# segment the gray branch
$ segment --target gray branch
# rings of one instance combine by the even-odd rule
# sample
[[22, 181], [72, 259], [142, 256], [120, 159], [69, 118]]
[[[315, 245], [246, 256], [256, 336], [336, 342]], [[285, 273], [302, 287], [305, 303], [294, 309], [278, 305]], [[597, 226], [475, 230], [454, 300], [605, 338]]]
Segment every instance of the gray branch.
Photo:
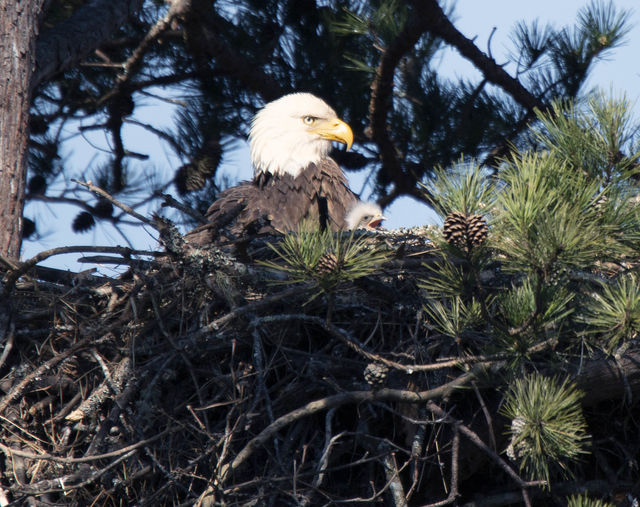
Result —
[[91, 0], [70, 17], [44, 33], [38, 38], [36, 50], [36, 69], [31, 82], [32, 90], [57, 74], [73, 66], [84, 59], [110, 37], [114, 32], [121, 25], [140, 8], [142, 0]]

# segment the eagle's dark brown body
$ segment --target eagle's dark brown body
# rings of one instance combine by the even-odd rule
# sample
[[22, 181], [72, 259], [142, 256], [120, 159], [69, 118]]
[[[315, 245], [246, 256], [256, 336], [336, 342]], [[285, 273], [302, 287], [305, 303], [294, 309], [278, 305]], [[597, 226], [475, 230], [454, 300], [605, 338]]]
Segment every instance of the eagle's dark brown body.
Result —
[[322, 228], [329, 228], [334, 231], [346, 228], [345, 217], [347, 213], [359, 200], [349, 188], [347, 181], [341, 169], [331, 158], [324, 158], [316, 164], [311, 163], [295, 177], [290, 174], [273, 175], [269, 173], [261, 173], [252, 181], [247, 181], [223, 191], [209, 208], [206, 214], [209, 223], [195, 229], [187, 234], [186, 239], [193, 244], [203, 245], [216, 242], [227, 231], [238, 237], [253, 233], [282, 232], [295, 231], [303, 220], [308, 219]]

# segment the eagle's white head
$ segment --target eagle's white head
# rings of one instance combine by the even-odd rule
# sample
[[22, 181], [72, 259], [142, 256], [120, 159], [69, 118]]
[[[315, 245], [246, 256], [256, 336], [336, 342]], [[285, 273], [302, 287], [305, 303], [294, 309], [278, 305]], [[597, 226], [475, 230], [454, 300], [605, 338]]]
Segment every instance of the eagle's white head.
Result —
[[255, 173], [266, 172], [277, 174], [289, 173], [295, 177], [311, 163], [316, 163], [327, 156], [331, 148], [331, 141], [337, 141], [346, 144], [348, 150], [353, 142], [353, 134], [351, 129], [345, 122], [338, 118], [334, 110], [321, 99], [309, 93], [292, 93], [265, 105], [254, 117], [249, 136], [251, 158]]
[[380, 206], [372, 202], [364, 202], [360, 201], [351, 208], [345, 218], [347, 229], [352, 230], [360, 229], [373, 230], [377, 229], [381, 226], [381, 222], [386, 219], [382, 212]]

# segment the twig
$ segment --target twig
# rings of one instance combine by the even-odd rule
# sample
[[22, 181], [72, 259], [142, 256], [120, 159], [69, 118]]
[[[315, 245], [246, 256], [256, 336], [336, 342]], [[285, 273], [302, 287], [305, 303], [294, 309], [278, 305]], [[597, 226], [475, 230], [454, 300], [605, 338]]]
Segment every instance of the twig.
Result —
[[12, 349], [14, 343], [15, 333], [15, 325], [12, 318], [8, 325], [8, 329], [5, 335], [6, 339], [4, 343], [4, 347], [0, 356], [0, 369], [3, 366], [8, 356]]
[[493, 425], [493, 421], [490, 413], [478, 388], [476, 382], [472, 382], [472, 387], [474, 391], [482, 409], [484, 415], [487, 422], [489, 436], [491, 443], [492, 449], [497, 452], [497, 446], [494, 433]]
[[477, 366], [474, 370], [461, 375], [452, 381], [434, 389], [419, 392], [393, 389], [382, 389], [375, 391], [351, 391], [342, 393], [311, 402], [278, 418], [260, 433], [246, 444], [244, 448], [240, 451], [232, 462], [223, 466], [219, 475], [224, 480], [232, 470], [236, 469], [243, 464], [250, 455], [280, 430], [298, 419], [312, 415], [318, 412], [348, 404], [355, 404], [376, 401], [394, 401], [402, 403], [423, 403], [433, 398], [446, 396], [456, 389], [468, 383], [480, 372], [481, 368]]
[[404, 489], [401, 481], [399, 475], [394, 453], [389, 449], [384, 454], [382, 458], [382, 463], [393, 501], [393, 504], [397, 507], [406, 507], [407, 505]]
[[332, 437], [331, 423], [336, 410], [337, 409], [330, 409], [325, 416], [325, 445], [320, 459], [317, 466], [313, 485], [314, 489], [318, 489], [324, 480], [324, 474], [329, 462], [330, 450], [337, 440], [344, 434], [341, 433]]
[[101, 264], [124, 265], [140, 267], [144, 268], [148, 268], [152, 266], [152, 263], [139, 259], [132, 259], [120, 257], [102, 256], [84, 256], [77, 259], [77, 263]]
[[442, 418], [444, 422], [457, 425], [461, 433], [468, 438], [471, 442], [482, 450], [508, 474], [521, 489], [522, 496], [523, 500], [528, 507], [532, 506], [526, 488], [546, 485], [546, 481], [534, 481], [526, 482], [512, 469], [510, 465], [503, 460], [498, 454], [485, 444], [479, 436], [469, 428], [453, 418], [431, 400], [429, 400], [426, 405], [428, 410], [438, 417]]
[[174, 208], [189, 216], [201, 224], [206, 224], [207, 222], [206, 218], [201, 214], [193, 209], [184, 205], [172, 197], [171, 195], [158, 192], [156, 195], [163, 198], [163, 203], [160, 205], [164, 207], [169, 206]]
[[[413, 423], [417, 425], [417, 429], [413, 438], [411, 448], [411, 469], [412, 483], [407, 494], [407, 500], [409, 500], [418, 486], [419, 480], [419, 461], [424, 449], [424, 441], [426, 433], [426, 423]], [[418, 416], [421, 419], [425, 419], [426, 413], [426, 409], [423, 407], [419, 407]]]
[[[141, 122], [137, 120], [130, 118], [125, 118], [124, 123], [138, 126], [142, 128], [151, 132], [169, 144], [175, 153], [179, 156], [184, 156], [184, 146], [175, 139], [170, 135], [163, 131], [149, 124]], [[185, 79], [183, 75], [180, 80]]]
[[[419, 364], [405, 365], [376, 354], [369, 351], [347, 331], [319, 317], [303, 314], [283, 314], [279, 315], [272, 315], [256, 318], [259, 323], [297, 320], [314, 323], [342, 341], [358, 353], [370, 360], [382, 363], [389, 367], [411, 374], [418, 372], [433, 371], [466, 365], [481, 363], [488, 363], [507, 359], [511, 355], [504, 353], [489, 355], [482, 355], [454, 358], [431, 364]], [[528, 348], [527, 353], [540, 352], [555, 343], [555, 339], [551, 339]]]
[[67, 421], [78, 421], [85, 418], [89, 415], [94, 414], [100, 407], [112, 394], [117, 396], [122, 392], [123, 388], [133, 375], [133, 370], [130, 358], [125, 356], [116, 367], [112, 375], [109, 371], [108, 367], [104, 364], [105, 375], [105, 379], [78, 408], [65, 417]]
[[80, 463], [89, 463], [94, 461], [116, 457], [149, 444], [161, 438], [169, 433], [177, 431], [177, 428], [167, 428], [159, 434], [131, 445], [107, 453], [76, 458], [65, 458], [44, 453], [40, 454], [36, 454], [14, 449], [4, 444], [0, 443], [0, 449], [8, 455], [14, 455], [29, 459], [50, 461], [67, 464]]
[[460, 433], [458, 424], [453, 424], [453, 431], [452, 447], [451, 458], [451, 467], [450, 490], [447, 498], [437, 502], [429, 504], [424, 507], [439, 507], [451, 504], [456, 502], [459, 495], [458, 487], [459, 465], [459, 453]]
[[33, 257], [22, 263], [19, 268], [8, 273], [5, 279], [4, 296], [8, 296], [13, 289], [18, 278], [25, 274], [37, 264], [50, 257], [63, 254], [72, 253], [98, 252], [103, 253], [114, 253], [127, 257], [131, 255], [159, 255], [159, 252], [154, 252], [135, 250], [125, 247], [85, 246], [75, 246], [59, 247], [40, 252]]
[[215, 332], [225, 325], [239, 317], [258, 311], [282, 299], [293, 296], [298, 295], [306, 290], [306, 287], [295, 286], [291, 288], [264, 298], [260, 300], [235, 309], [229, 312], [223, 316], [213, 321], [200, 329], [191, 336], [194, 341], [208, 336], [213, 332]]
[[[254, 361], [256, 366], [257, 375], [258, 393], [262, 393], [262, 396], [268, 417], [271, 424], [274, 420], [274, 415], [270, 396], [265, 381], [266, 370], [264, 364], [264, 353], [258, 328], [254, 326], [252, 321], [252, 328], [253, 348], [252, 352]], [[282, 463], [282, 459], [280, 453], [280, 445], [277, 439], [274, 442], [274, 448], [278, 463]], [[256, 400], [260, 398], [257, 396]]]
[[176, 18], [184, 15], [190, 6], [190, 2], [183, 0], [173, 0], [169, 2], [170, 7], [165, 16], [154, 24], [144, 37], [137, 47], [132, 53], [123, 66], [123, 73], [118, 78], [118, 86], [121, 86], [129, 80], [142, 63], [143, 58], [151, 46], [158, 38], [161, 34], [171, 27], [172, 21]]
[[51, 369], [55, 365], [84, 347], [93, 342], [88, 337], [69, 347], [66, 351], [60, 353], [41, 364], [12, 388], [0, 401], [0, 414], [4, 413], [9, 404], [17, 398], [22, 395], [24, 391], [31, 383]]
[[[59, 477], [54, 479], [47, 479], [36, 483], [17, 485], [11, 488], [22, 494], [29, 495], [41, 495], [61, 491], [65, 493], [69, 490], [82, 488], [94, 482], [111, 469], [135, 454], [135, 450], [132, 450], [119, 457], [106, 466], [87, 474], [86, 472], [80, 472], [63, 477]], [[73, 482], [79, 478], [81, 482]]]
[[75, 179], [71, 179], [71, 181], [87, 188], [92, 192], [103, 197], [126, 213], [134, 217], [140, 221], [152, 227], [157, 230], [157, 227], [153, 221], [138, 213], [132, 208], [116, 199], [103, 189], [95, 185], [90, 181], [85, 182]]

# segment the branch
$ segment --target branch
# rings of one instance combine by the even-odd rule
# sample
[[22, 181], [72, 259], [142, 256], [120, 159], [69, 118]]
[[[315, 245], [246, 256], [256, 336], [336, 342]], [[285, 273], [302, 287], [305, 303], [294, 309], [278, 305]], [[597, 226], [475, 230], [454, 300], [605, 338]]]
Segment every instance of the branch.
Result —
[[[433, 371], [473, 364], [498, 362], [508, 359], [512, 355], [505, 353], [501, 353], [489, 355], [478, 355], [462, 357], [444, 358], [440, 362], [429, 364], [417, 364], [405, 365], [369, 351], [347, 331], [335, 325], [320, 317], [303, 314], [283, 314], [279, 315], [270, 315], [254, 319], [255, 323], [263, 324], [271, 322], [288, 321], [296, 320], [313, 323], [345, 343], [356, 352], [369, 360], [382, 363], [389, 367], [411, 374], [417, 372]], [[527, 354], [542, 352], [557, 343], [555, 339], [549, 339], [527, 348]], [[298, 291], [304, 290], [299, 287]]]
[[467, 59], [477, 68], [481, 71], [486, 80], [500, 87], [512, 96], [514, 100], [528, 111], [532, 111], [536, 108], [544, 109], [544, 104], [524, 87], [519, 81], [508, 74], [495, 60], [484, 53], [475, 45], [473, 41], [467, 38], [453, 25], [436, 0], [411, 0], [417, 12], [418, 16], [424, 20], [430, 33], [442, 38], [445, 42], [456, 48], [461, 55]]
[[259, 94], [266, 101], [271, 101], [283, 95], [284, 91], [278, 82], [270, 75], [266, 73], [254, 62], [249, 60], [242, 54], [236, 51], [217, 35], [228, 31], [222, 25], [223, 20], [216, 15], [212, 8], [211, 2], [207, 0], [193, 0], [191, 8], [185, 15], [184, 23], [188, 46], [193, 53], [203, 61], [214, 59], [216, 67], [229, 76], [240, 81], [250, 90]]
[[88, 189], [92, 192], [103, 197], [122, 210], [145, 224], [150, 226], [157, 230], [158, 230], [158, 226], [151, 220], [135, 211], [134, 209], [127, 205], [120, 202], [104, 190], [96, 186], [90, 181], [84, 182], [74, 179], [70, 180]]
[[142, 65], [144, 56], [148, 51], [152, 45], [163, 33], [169, 29], [172, 23], [175, 18], [184, 16], [190, 7], [190, 0], [173, 0], [169, 2], [171, 6], [165, 16], [157, 21], [150, 29], [134, 50], [129, 58], [121, 65], [122, 73], [118, 75], [115, 86], [97, 102], [102, 104], [115, 96], [130, 90], [129, 84], [132, 77]]
[[[394, 453], [388, 448], [382, 457], [382, 463], [384, 471], [389, 487], [391, 498], [395, 507], [407, 507], [406, 495], [401, 480]], [[381, 447], [385, 447], [383, 444]]]
[[414, 17], [407, 23], [402, 31], [388, 46], [384, 51], [376, 72], [375, 78], [371, 86], [371, 96], [369, 106], [370, 122], [368, 132], [369, 136], [379, 147], [381, 160], [384, 167], [394, 178], [402, 174], [402, 169], [399, 159], [397, 150], [389, 135], [387, 124], [387, 116], [392, 104], [393, 85], [395, 70], [403, 56], [416, 44], [428, 26], [425, 19], [418, 17]]
[[307, 287], [296, 286], [271, 295], [241, 307], [236, 308], [201, 328], [192, 334], [192, 338], [195, 342], [200, 339], [208, 337], [211, 333], [215, 332], [228, 323], [239, 317], [257, 311], [274, 303], [282, 299], [299, 294], [305, 291]]
[[200, 224], [205, 224], [206, 220], [203, 215], [199, 213], [193, 209], [183, 204], [175, 199], [169, 194], [165, 194], [161, 192], [155, 192], [154, 196], [163, 198], [163, 202], [161, 204], [162, 207], [171, 207], [176, 209], [189, 216], [195, 220]]
[[11, 489], [23, 495], [42, 495], [62, 491], [66, 496], [71, 489], [79, 489], [94, 482], [111, 469], [115, 467], [135, 454], [135, 451], [131, 451], [116, 459], [108, 465], [97, 470], [83, 469], [76, 473], [65, 476], [52, 479], [46, 479], [36, 483], [12, 485]]
[[161, 255], [161, 253], [135, 250], [125, 247], [117, 247], [95, 246], [75, 246], [59, 247], [41, 252], [23, 263], [16, 269], [8, 273], [5, 279], [4, 296], [8, 297], [19, 277], [26, 273], [40, 262], [52, 256], [69, 253], [83, 253], [87, 252], [114, 253], [127, 257], [131, 255]]
[[74, 14], [43, 34], [38, 40], [36, 50], [36, 69], [31, 81], [31, 90], [52, 78], [57, 74], [77, 64], [89, 55], [114, 33], [114, 31], [139, 9], [142, 4], [142, 0], [91, 0]]
[[88, 463], [99, 460], [117, 457], [147, 445], [161, 438], [169, 433], [177, 431], [177, 428], [167, 428], [159, 434], [131, 445], [107, 453], [82, 457], [76, 458], [65, 458], [45, 453], [39, 454], [31, 453], [12, 448], [0, 443], [0, 449], [9, 456], [18, 456], [29, 459], [36, 460], [43, 460], [66, 464], [84, 463]]
[[392, 401], [400, 403], [424, 403], [434, 398], [447, 396], [454, 390], [465, 385], [475, 378], [480, 371], [485, 369], [481, 366], [477, 366], [472, 370], [463, 374], [448, 383], [433, 389], [419, 392], [395, 389], [382, 389], [375, 391], [349, 391], [310, 402], [301, 407], [278, 418], [244, 446], [232, 462], [222, 466], [220, 476], [223, 482], [230, 473], [241, 466], [257, 448], [263, 445], [274, 435], [283, 428], [299, 419], [327, 410], [349, 404], [359, 404], [364, 402], [383, 401]]
[[160, 19], [151, 28], [127, 60], [124, 65], [123, 73], [118, 78], [117, 87], [122, 87], [140, 67], [142, 64], [143, 58], [151, 46], [158, 38], [162, 34], [170, 28], [173, 20], [177, 17], [183, 16], [187, 11], [190, 6], [190, 0], [173, 0], [169, 2], [171, 6], [164, 18]]
[[25, 201], [38, 201], [50, 203], [63, 203], [73, 205], [78, 207], [90, 213], [94, 212], [94, 208], [84, 200], [80, 199], [72, 198], [61, 196], [50, 196], [42, 194], [32, 194], [30, 193], [25, 195]]
[[90, 344], [90, 338], [84, 338], [69, 348], [65, 351], [58, 354], [40, 365], [11, 388], [11, 389], [0, 401], [0, 414], [4, 413], [10, 403], [23, 394], [26, 388], [34, 381], [53, 368], [57, 364], [71, 355]]
[[469, 428], [453, 418], [445, 411], [430, 400], [427, 404], [427, 409], [433, 413], [437, 417], [441, 419], [446, 423], [452, 424], [466, 437], [475, 445], [483, 451], [507, 473], [521, 489], [522, 498], [525, 504], [530, 507], [531, 505], [526, 489], [532, 487], [545, 485], [547, 481], [533, 481], [529, 482], [525, 481], [512, 469], [510, 465], [501, 458], [497, 453], [484, 443], [484, 441], [474, 432]]
[[460, 432], [458, 424], [453, 424], [453, 436], [452, 441], [450, 481], [450, 491], [446, 499], [430, 504], [424, 507], [439, 507], [456, 503], [460, 494], [458, 489], [459, 469], [459, 450]]

